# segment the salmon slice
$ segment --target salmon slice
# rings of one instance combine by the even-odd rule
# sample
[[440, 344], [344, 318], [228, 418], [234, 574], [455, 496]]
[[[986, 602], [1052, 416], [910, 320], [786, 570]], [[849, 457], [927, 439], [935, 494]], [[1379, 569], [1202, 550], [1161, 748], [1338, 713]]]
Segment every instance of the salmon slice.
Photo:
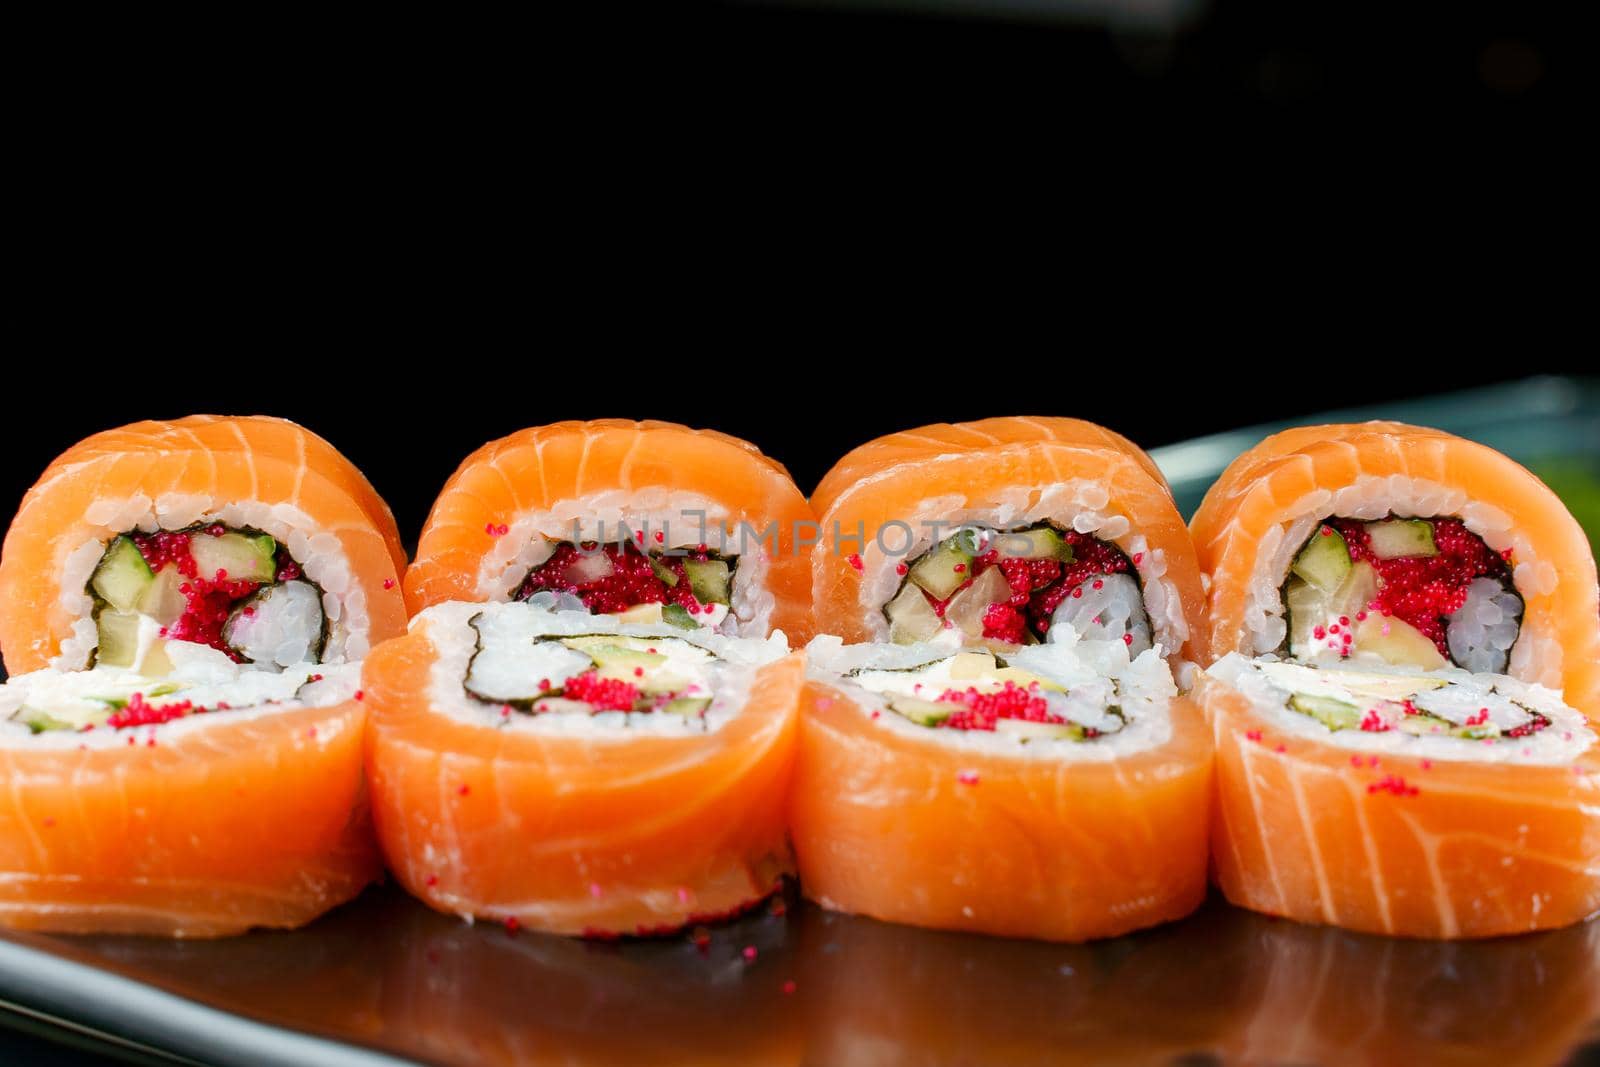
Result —
[[792, 760], [796, 697], [803, 665], [795, 653], [758, 670], [741, 710], [718, 728], [701, 733], [668, 735], [610, 725], [543, 732], [519, 713], [486, 705], [474, 716], [438, 706], [442, 685], [464, 703], [460, 668], [451, 676], [438, 667], [446, 642], [457, 641], [474, 605], [445, 605], [455, 616], [421, 615], [408, 636], [382, 645], [365, 663], [363, 678], [371, 714], [367, 759], [379, 839], [392, 871], [409, 891], [439, 911], [492, 919], [552, 933], [599, 936], [649, 934], [740, 911], [770, 894], [792, 865], [782, 819]]
[[83, 612], [70, 604], [70, 595], [81, 590], [61, 588], [68, 556], [90, 540], [106, 541], [126, 529], [111, 529], [104, 518], [125, 502], [141, 499], [160, 515], [167, 501], [197, 496], [217, 505], [253, 501], [294, 509], [309, 520], [310, 532], [330, 535], [347, 561], [352, 589], [359, 589], [368, 616], [369, 642], [383, 640], [404, 630], [404, 606], [395, 592], [406, 562], [392, 514], [360, 472], [324, 440], [287, 420], [265, 417], [192, 416], [169, 422], [141, 422], [91, 436], [57, 457], [26, 496], [7, 534], [0, 560], [0, 645], [8, 672], [18, 675], [49, 666]]
[[1272, 437], [1234, 461], [1208, 493], [1191, 526], [1200, 567], [1207, 580], [1212, 654], [1219, 657], [1235, 650], [1248, 655], [1270, 649], [1252, 647], [1250, 621], [1265, 589], [1277, 590], [1286, 577], [1271, 564], [1286, 522], [1295, 515], [1327, 517], [1332, 495], [1358, 483], [1415, 495], [1417, 486], [1425, 486], [1424, 497], [1440, 491], [1462, 494], [1471, 519], [1499, 527], [1497, 538], [1511, 548], [1515, 585], [1526, 607], [1509, 674], [1564, 691], [1567, 702], [1594, 718], [1600, 715], [1600, 593], [1587, 536], [1556, 495], [1525, 468], [1488, 447], [1437, 431], [1391, 423], [1366, 423], [1297, 428]]
[[[523, 430], [489, 443], [465, 459], [443, 488], [422, 531], [417, 556], [405, 577], [406, 599], [412, 614], [440, 602], [506, 600], [528, 571], [515, 565], [516, 549], [536, 536], [569, 541], [574, 522], [606, 521], [605, 540], [614, 543], [619, 522], [659, 534], [667, 522], [676, 541], [692, 531], [706, 528], [712, 549], [718, 548], [717, 530], [727, 532], [730, 544], [761, 560], [748, 605], [739, 603], [742, 578], [734, 575], [735, 613], [743, 611], [741, 632], [760, 637], [774, 627], [801, 642], [811, 635], [806, 559], [796, 553], [796, 538], [809, 536], [812, 511], [784, 468], [747, 442], [720, 433], [664, 422], [613, 420], [571, 421]], [[656, 545], [648, 538], [639, 545], [648, 552]]]
[[355, 700], [336, 705], [262, 713], [213, 712], [171, 727], [130, 731], [127, 747], [31, 747], [24, 743], [0, 746], [0, 762], [6, 790], [0, 809], [0, 924], [19, 929], [196, 937], [228, 936], [255, 927], [297, 927], [353, 896], [380, 875], [380, 861], [372, 838], [362, 772], [363, 707]]
[[1186, 915], [1202, 901], [1206, 885], [1206, 832], [1211, 776], [1210, 742], [1197, 711], [1182, 697], [1171, 703], [1171, 735], [1164, 743], [1102, 761], [1032, 758], [948, 747], [930, 729], [923, 738], [892, 731], [844, 689], [815, 679], [805, 686], [790, 824], [804, 893], [826, 907], [913, 925], [1060, 941], [1076, 941], [1113, 936]]
[[[838, 635], [849, 641], [881, 641], [889, 637], [883, 609], [899, 588], [908, 562], [931, 543], [928, 521], [965, 522], [1012, 527], [1045, 520], [1067, 531], [1088, 512], [1110, 519], [1114, 525], [1094, 534], [1113, 543], [1130, 558], [1158, 632], [1169, 634], [1169, 653], [1200, 663], [1206, 656], [1202, 595], [1192, 545], [1164, 478], [1149, 457], [1123, 437], [1094, 424], [1075, 419], [1011, 417], [958, 424], [939, 424], [885, 436], [850, 451], [825, 476], [811, 499], [823, 530], [811, 554], [811, 584], [818, 631]], [[920, 546], [906, 550], [906, 540], [921, 536]]]
[[1217, 789], [1212, 848], [1217, 878], [1229, 901], [1256, 911], [1373, 933], [1430, 938], [1488, 937], [1565, 926], [1600, 910], [1600, 808], [1593, 799], [1600, 787], [1600, 756], [1592, 745], [1569, 763], [1538, 765], [1463, 761], [1402, 752], [1356, 752], [1285, 730], [1234, 688], [1207, 676], [1200, 690], [1217, 751]]

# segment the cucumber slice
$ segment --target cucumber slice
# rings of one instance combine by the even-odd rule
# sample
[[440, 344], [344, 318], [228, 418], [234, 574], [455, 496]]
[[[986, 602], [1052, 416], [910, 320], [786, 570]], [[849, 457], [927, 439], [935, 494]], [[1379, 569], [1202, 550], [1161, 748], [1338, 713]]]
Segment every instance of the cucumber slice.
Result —
[[972, 584], [955, 595], [946, 607], [945, 619], [972, 638], [981, 638], [983, 634], [983, 622], [986, 611], [992, 604], [1009, 599], [1012, 594], [1011, 588], [999, 567], [992, 567], [983, 572]]
[[680, 697], [667, 702], [660, 710], [665, 713], [689, 716], [702, 716], [711, 704], [711, 698]]
[[628, 670], [639, 668], [646, 670], [654, 670], [668, 663], [666, 655], [612, 645], [595, 645], [583, 649], [594, 661], [597, 667], [615, 667]]
[[923, 555], [910, 569], [908, 579], [939, 600], [945, 600], [971, 577], [971, 567], [974, 556], [964, 546], [966, 539], [958, 535], [943, 542]]
[[906, 645], [929, 640], [942, 629], [943, 622], [936, 613], [919, 586], [908, 582], [896, 597], [885, 606], [884, 612], [890, 623], [889, 638], [892, 643]]
[[1074, 551], [1057, 530], [1046, 526], [1031, 529], [1001, 533], [991, 543], [1002, 558], [1045, 559], [1054, 559], [1070, 563], [1074, 558]]
[[1492, 722], [1470, 725], [1457, 724], [1443, 718], [1426, 713], [1405, 716], [1396, 727], [1407, 733], [1422, 736], [1452, 737], [1470, 740], [1480, 740], [1499, 737], [1501, 733], [1500, 727]]
[[1419, 519], [1395, 519], [1364, 524], [1371, 550], [1376, 557], [1384, 560], [1405, 557], [1430, 557], [1438, 554], [1431, 522]]
[[141, 596], [137, 605], [138, 612], [154, 619], [164, 627], [176, 622], [183, 614], [187, 606], [187, 599], [178, 589], [185, 579], [175, 564], [164, 565]]
[[944, 721], [957, 711], [961, 710], [961, 705], [902, 696], [894, 696], [888, 703], [890, 709], [919, 725], [933, 727]]
[[1335, 593], [1347, 576], [1353, 564], [1343, 536], [1329, 526], [1317, 530], [1295, 558], [1291, 568], [1294, 574], [1329, 594]]
[[112, 666], [132, 667], [138, 652], [139, 618], [138, 614], [102, 610], [96, 618], [99, 640], [96, 656], [96, 663]]
[[730, 604], [729, 587], [729, 565], [723, 560], [686, 560], [684, 564], [686, 576], [690, 584], [690, 589], [697, 600], [704, 604], [709, 603]]
[[1358, 727], [1362, 716], [1357, 706], [1334, 698], [1304, 694], [1294, 694], [1289, 701], [1289, 708], [1316, 719], [1333, 731]]
[[132, 539], [126, 536], [115, 537], [106, 550], [91, 579], [93, 592], [118, 612], [129, 612], [135, 609], [144, 593], [155, 580], [155, 576]]
[[679, 581], [679, 575], [660, 560], [655, 558], [650, 558], [650, 565], [654, 575], [669, 588], [675, 588]]
[[71, 730], [78, 728], [73, 724], [54, 717], [40, 710], [24, 706], [11, 716], [12, 720], [27, 725], [34, 734], [50, 731]]
[[685, 608], [677, 604], [667, 604], [661, 610], [661, 621], [669, 625], [683, 629], [690, 630], [698, 629], [699, 625]]
[[190, 548], [199, 576], [210, 580], [221, 570], [229, 580], [242, 581], [271, 582], [276, 576], [276, 561], [277, 543], [271, 536], [228, 532], [214, 536], [204, 531], [197, 531], [190, 536]]
[[1001, 719], [996, 721], [995, 727], [998, 734], [1016, 737], [1026, 741], [1049, 739], [1081, 741], [1085, 739], [1085, 730], [1082, 725], [1070, 722], [1057, 724], [1013, 719]]

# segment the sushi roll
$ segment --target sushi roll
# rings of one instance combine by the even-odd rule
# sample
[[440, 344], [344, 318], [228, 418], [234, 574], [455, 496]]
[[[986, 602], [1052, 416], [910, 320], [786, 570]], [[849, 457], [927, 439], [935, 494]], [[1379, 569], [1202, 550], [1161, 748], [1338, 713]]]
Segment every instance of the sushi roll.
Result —
[[405, 561], [389, 511], [358, 472], [326, 442], [293, 424], [276, 419], [191, 417], [171, 422], [144, 422], [95, 435], [59, 456], [27, 495], [6, 537], [0, 564], [0, 639], [11, 678], [0, 690], [0, 739], [6, 800], [0, 804], [0, 925], [54, 931], [219, 936], [258, 926], [295, 927], [354, 895], [380, 873], [363, 788], [359, 656], [405, 627], [398, 580]]
[[1201, 592], [1190, 538], [1162, 476], [1146, 454], [1118, 435], [1087, 422], [1062, 418], [996, 418], [971, 423], [929, 426], [877, 439], [850, 452], [824, 477], [812, 499], [822, 528], [811, 555], [813, 593], [818, 631], [857, 641], [915, 644], [952, 631], [966, 644], [1001, 648], [1049, 640], [1064, 629], [1087, 639], [1124, 641], [1134, 657], [1153, 647], [1174, 663], [1204, 659]]
[[777, 628], [799, 641], [811, 632], [805, 557], [796, 554], [796, 539], [810, 533], [810, 507], [783, 467], [746, 442], [718, 433], [665, 422], [602, 421], [561, 423], [528, 429], [487, 444], [465, 460], [445, 486], [432, 509], [404, 585], [411, 612], [439, 603], [526, 601], [545, 608], [615, 615], [626, 621], [761, 638]]
[[542, 609], [526, 602], [447, 603], [423, 610], [405, 638], [387, 643], [368, 658], [364, 682], [370, 714], [368, 762], [377, 830], [390, 868], [406, 889], [440, 911], [553, 933], [602, 937], [659, 933], [738, 912], [769, 895], [792, 866], [783, 820], [803, 663], [778, 634], [767, 640], [728, 637], [709, 627], [625, 624], [612, 615]]
[[1212, 649], [1219, 655], [1200, 687], [1217, 748], [1218, 798], [1214, 850], [1218, 879], [1230, 900], [1259, 911], [1371, 932], [1423, 937], [1484, 937], [1566, 925], [1599, 910], [1600, 759], [1589, 717], [1600, 711], [1600, 637], [1595, 566], [1583, 532], [1553, 493], [1530, 473], [1487, 447], [1445, 434], [1391, 423], [1307, 427], [1274, 436], [1235, 461], [1207, 496], [1193, 523], [1194, 538], [1209, 586]]
[[803, 703], [790, 823], [804, 893], [828, 908], [925, 927], [1062, 941], [1107, 937], [1183, 916], [1197, 907], [1205, 894], [1211, 747], [1198, 711], [1178, 694], [1168, 665], [1153, 647], [1133, 657], [1122, 640], [1082, 640], [1069, 628], [1049, 642], [1000, 653], [962, 649], [952, 634], [928, 645], [841, 644], [837, 638], [819, 636], [808, 648], [811, 672]]

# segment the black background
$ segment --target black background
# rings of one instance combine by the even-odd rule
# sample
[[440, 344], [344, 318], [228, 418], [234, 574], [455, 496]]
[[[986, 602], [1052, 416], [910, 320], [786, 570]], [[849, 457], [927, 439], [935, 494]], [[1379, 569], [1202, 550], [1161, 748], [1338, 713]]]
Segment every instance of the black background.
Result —
[[1092, 20], [932, 17], [904, 10], [659, 0], [650, 4], [584, 4], [505, 19], [251, 11], [233, 25], [216, 13], [75, 13], [16, 40], [8, 159], [5, 417], [0, 417], [0, 522], [51, 458], [85, 434], [136, 419], [200, 411], [283, 414], [325, 435], [371, 477], [413, 543], [430, 501], [459, 460], [483, 441], [523, 426], [578, 416], [660, 417], [743, 435], [789, 466], [804, 491], [850, 446], [892, 429], [1007, 412], [1093, 417], [1149, 447], [1216, 430], [1593, 364], [1592, 283], [1572, 162], [1593, 138], [1581, 85], [1595, 61], [1582, 5], [1503, 0], [1441, 4], [1215, 1], [1171, 31]]
[[[600, 417], [662, 418], [715, 428], [749, 439], [787, 466], [805, 493], [843, 452], [873, 436], [930, 422], [1010, 414], [1070, 415], [1101, 421], [1147, 447], [1266, 420], [1311, 415], [1330, 408], [1393, 400], [1497, 380], [1495, 372], [1457, 373], [1443, 382], [1433, 373], [1340, 376], [1318, 389], [1251, 387], [1260, 369], [1223, 370], [1208, 381], [1195, 369], [1177, 371], [1172, 379], [1133, 367], [1115, 353], [1082, 357], [1060, 356], [1060, 372], [1031, 376], [1021, 389], [987, 380], [983, 366], [1017, 356], [997, 346], [974, 348], [970, 384], [947, 388], [942, 384], [957, 370], [918, 367], [841, 369], [785, 382], [772, 378], [748, 397], [729, 387], [699, 391], [661, 385], [672, 380], [650, 370], [647, 356], [592, 360], [586, 366], [602, 383], [601, 395], [548, 395], [531, 338], [520, 354], [448, 353], [438, 366], [371, 383], [357, 364], [327, 363], [315, 372], [333, 385], [326, 395], [293, 389], [276, 396], [252, 396], [247, 374], [229, 374], [136, 404], [132, 395], [79, 399], [57, 419], [0, 425], [0, 447], [7, 458], [0, 492], [8, 515], [53, 455], [85, 435], [137, 417], [172, 417], [190, 412], [275, 414], [296, 420], [328, 438], [365, 472], [393, 508], [404, 538], [413, 545], [433, 498], [461, 459], [487, 440], [542, 421]], [[619, 388], [633, 376], [643, 380], [643, 389]], [[1086, 391], [1079, 384], [1092, 375], [1102, 385]], [[96, 361], [101, 374], [111, 373], [115, 361]], [[1530, 373], [1537, 368], [1530, 359], [1515, 369]]]

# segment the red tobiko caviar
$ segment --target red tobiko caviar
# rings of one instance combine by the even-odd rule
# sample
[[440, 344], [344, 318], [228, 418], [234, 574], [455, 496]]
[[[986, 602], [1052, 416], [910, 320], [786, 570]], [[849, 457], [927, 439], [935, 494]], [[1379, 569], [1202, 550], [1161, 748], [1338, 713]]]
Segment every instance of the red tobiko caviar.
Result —
[[598, 711], [630, 711], [639, 697], [636, 686], [619, 679], [603, 679], [596, 672], [591, 670], [573, 677], [565, 683], [563, 694], [566, 698], [589, 703]]
[[[653, 560], [630, 544], [600, 546], [590, 543], [580, 548], [569, 543], [558, 546], [550, 558], [530, 572], [514, 598], [523, 601], [542, 591], [575, 594], [591, 613], [617, 613], [640, 604], [653, 603], [677, 604], [693, 615], [706, 610], [692, 594], [682, 556], [662, 556]], [[688, 557], [703, 560], [713, 558], [701, 547]], [[670, 573], [675, 581], [670, 586], [657, 569]], [[597, 560], [603, 554], [606, 564]]]
[[1375, 709], [1368, 709], [1363, 716], [1359, 725], [1360, 729], [1365, 732], [1387, 732], [1393, 728], [1384, 721]]
[[[136, 692], [128, 699], [127, 703], [108, 718], [107, 725], [114, 729], [163, 724], [193, 714], [203, 713], [209, 709], [194, 706], [190, 701], [182, 701], [156, 706], [150, 705], [141, 693]], [[130, 744], [135, 739], [129, 737]]]
[[515, 916], [510, 916], [505, 919], [504, 924], [505, 928], [509, 934], [515, 935], [519, 930], [521, 925], [519, 919]]
[[1352, 560], [1369, 562], [1380, 578], [1380, 593], [1369, 607], [1408, 623], [1432, 640], [1443, 656], [1449, 657], [1443, 619], [1463, 607], [1471, 581], [1481, 576], [1506, 582], [1510, 574], [1506, 559], [1491, 549], [1459, 519], [1441, 518], [1432, 520], [1433, 537], [1437, 552], [1435, 556], [1380, 559], [1373, 555], [1364, 522], [1338, 518], [1330, 521], [1346, 541]]
[[1253, 742], [1261, 742], [1263, 739], [1263, 732], [1259, 729], [1251, 729], [1246, 732], [1246, 739]]
[[1031, 689], [1019, 687], [1013, 682], [1007, 681], [1003, 690], [981, 694], [974, 686], [964, 690], [948, 689], [937, 699], [941, 702], [963, 704], [964, 710], [952, 713], [939, 724], [941, 728], [994, 731], [998, 719], [1013, 719], [1058, 724], [1065, 722], [1063, 718], [1050, 712], [1046, 700]]
[[1530, 721], [1506, 730], [1504, 736], [1510, 739], [1517, 739], [1529, 736], [1551, 726], [1551, 720], [1540, 712], [1531, 712], [1533, 717]]
[[[208, 645], [239, 659], [222, 638], [222, 630], [235, 603], [257, 591], [262, 583], [251, 580], [230, 580], [224, 570], [201, 576], [192, 552], [190, 532], [159, 531], [148, 535], [134, 535], [133, 540], [151, 571], [156, 572], [169, 565], [176, 567], [183, 580], [177, 589], [187, 602], [183, 614], [159, 632], [162, 637]], [[299, 575], [299, 568], [290, 560], [285, 565], [286, 553], [280, 548], [278, 558], [278, 580], [289, 580]], [[225, 529], [214, 525], [201, 533], [219, 536]]]
[[754, 945], [743, 947], [741, 954], [744, 960], [748, 962], [752, 962], [756, 960], [758, 953], [757, 949]]
[[[847, 559], [851, 567], [859, 572], [864, 571], [864, 564], [859, 554], [852, 553]], [[963, 569], [960, 565], [957, 570]]]
[[1417, 795], [1420, 791], [1417, 787], [1407, 784], [1404, 778], [1390, 773], [1376, 782], [1369, 783], [1367, 789], [1368, 794], [1375, 794], [1381, 792], [1387, 792], [1400, 797]]
[[977, 785], [980, 780], [979, 773], [975, 770], [967, 769], [959, 772], [957, 776], [957, 780], [960, 784], [970, 786]]

